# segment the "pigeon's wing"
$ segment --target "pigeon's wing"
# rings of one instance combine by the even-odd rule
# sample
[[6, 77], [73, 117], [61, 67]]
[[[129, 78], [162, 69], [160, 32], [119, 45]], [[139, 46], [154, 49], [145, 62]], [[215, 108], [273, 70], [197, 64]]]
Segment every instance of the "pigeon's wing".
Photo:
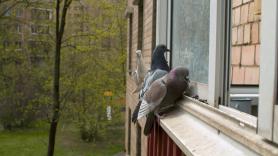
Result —
[[138, 115], [138, 114], [141, 104], [142, 101], [139, 101], [134, 110], [132, 115], [132, 119], [131, 117], [133, 123], [136, 123]]
[[145, 93], [149, 88], [152, 83], [156, 80], [166, 75], [168, 72], [164, 70], [156, 69], [158, 70], [156, 70], [152, 72], [151, 71], [149, 72], [148, 73], [145, 78], [144, 85], [143, 85], [139, 95], [139, 98], [142, 99]]
[[162, 78], [153, 82], [149, 89], [147, 91], [144, 96], [139, 110], [137, 119], [139, 119], [153, 111], [161, 103], [165, 96], [167, 92], [167, 88], [165, 82], [164, 84], [163, 78]]
[[139, 100], [143, 100], [142, 99], [146, 90], [150, 87], [150, 83], [149, 83], [152, 78], [154, 72], [150, 71], [146, 74], [146, 75], [144, 79], [144, 82], [140, 91], [139, 96]]

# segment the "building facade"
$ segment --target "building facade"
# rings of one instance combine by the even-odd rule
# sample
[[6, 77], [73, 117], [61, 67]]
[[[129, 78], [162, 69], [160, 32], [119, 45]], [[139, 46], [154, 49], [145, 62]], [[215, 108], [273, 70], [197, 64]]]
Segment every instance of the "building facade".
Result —
[[[2, 2], [0, 16], [1, 21], [0, 28], [1, 35], [0, 38], [3, 49], [9, 50], [7, 49], [18, 50], [28, 52], [33, 63], [39, 61], [45, 57], [48, 57], [49, 53], [53, 50], [53, 45], [55, 29], [55, 1], [51, 0], [42, 0], [44, 1], [30, 3], [27, 8], [24, 2], [13, 5], [13, 2], [8, 1], [6, 2]], [[70, 29], [69, 30], [66, 35], [71, 35], [68, 32], [72, 33], [72, 35], [84, 32], [87, 32], [89, 26], [83, 18], [76, 18], [79, 17], [84, 17], [87, 10], [88, 12], [88, 8], [84, 1], [74, 1], [68, 11], [67, 26], [74, 23], [74, 29], [70, 26], [66, 29]]]
[[[128, 20], [128, 34], [127, 61], [128, 67], [126, 101], [126, 153], [131, 156], [146, 155], [267, 155], [278, 155], [278, 147], [268, 142], [278, 143], [277, 107], [277, 58], [277, 34], [267, 35], [271, 32], [277, 32], [276, 16], [278, 3], [273, 0], [268, 1], [260, 0], [233, 0], [229, 2], [219, 0], [201, 1], [179, 0], [175, 1], [163, 0], [159, 1], [143, 0], [127, 0], [126, 16]], [[164, 44], [173, 51], [167, 57], [170, 67], [181, 66], [189, 67], [192, 90], [194, 98], [186, 97], [179, 102], [179, 109], [172, 112], [157, 123], [151, 135], [147, 137], [143, 135], [144, 119], [135, 124], [131, 123], [131, 115], [138, 101], [138, 95], [131, 92], [136, 88], [130, 73], [136, 69], [136, 50], [141, 50], [146, 64], [150, 66], [151, 55], [154, 47], [159, 44]]]

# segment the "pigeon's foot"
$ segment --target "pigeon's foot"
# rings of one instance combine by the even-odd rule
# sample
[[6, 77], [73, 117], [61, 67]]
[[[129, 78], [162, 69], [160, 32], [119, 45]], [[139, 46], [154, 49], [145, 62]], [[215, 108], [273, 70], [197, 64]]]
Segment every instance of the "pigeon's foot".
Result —
[[166, 117], [166, 113], [161, 114], [157, 112], [155, 113], [158, 118], [158, 119], [162, 119]]

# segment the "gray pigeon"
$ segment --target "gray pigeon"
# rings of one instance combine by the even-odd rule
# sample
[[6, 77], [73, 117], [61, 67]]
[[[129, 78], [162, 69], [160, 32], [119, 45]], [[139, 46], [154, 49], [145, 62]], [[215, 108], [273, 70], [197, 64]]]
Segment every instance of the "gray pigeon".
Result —
[[139, 92], [142, 87], [145, 75], [146, 75], [147, 71], [147, 69], [146, 69], [144, 61], [141, 50], [137, 50], [136, 53], [136, 61], [137, 65], [136, 69], [132, 74], [132, 76], [136, 85], [136, 87], [134, 91], [132, 92], [134, 93]]
[[144, 134], [147, 135], [150, 133], [154, 123], [156, 113], [159, 117], [159, 114], [164, 112], [168, 110], [170, 108], [175, 105], [176, 100], [180, 98], [185, 90], [188, 88], [189, 84], [189, 72], [187, 68], [183, 67], [177, 67], [172, 70], [166, 75], [159, 79], [154, 81], [151, 85], [149, 89], [145, 92], [138, 114], [137, 119], [138, 120], [147, 115], [147, 119], [144, 130]]
[[156, 71], [149, 71], [145, 77], [143, 86], [142, 87], [142, 88], [139, 93], [139, 101], [132, 115], [132, 122], [135, 123], [136, 123], [141, 103], [142, 103], [143, 97], [145, 93], [149, 88], [154, 81], [166, 75], [168, 72], [164, 70], [158, 69], [154, 70]]
[[144, 83], [141, 90], [140, 89], [139, 96], [139, 100], [143, 100], [142, 99], [145, 93], [152, 83], [156, 80], [164, 76], [169, 72], [164, 70], [158, 69], [154, 70], [156, 71], [152, 71], [148, 72], [146, 76], [145, 75]]
[[166, 45], [160, 44], [162, 45], [157, 45], [153, 52], [152, 57], [151, 66], [151, 70], [149, 70], [144, 79], [144, 82], [139, 93], [139, 101], [132, 115], [132, 122], [136, 122], [141, 103], [145, 92], [149, 89], [150, 85], [156, 80], [162, 77], [167, 74], [170, 70], [170, 69], [164, 55], [165, 51], [166, 52], [171, 50], [167, 49]]

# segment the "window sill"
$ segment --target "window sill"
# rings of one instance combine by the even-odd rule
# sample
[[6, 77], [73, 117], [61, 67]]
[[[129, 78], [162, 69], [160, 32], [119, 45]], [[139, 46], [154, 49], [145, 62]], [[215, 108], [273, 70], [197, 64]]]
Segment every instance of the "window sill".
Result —
[[160, 121], [161, 126], [166, 132], [170, 136], [186, 155], [234, 155], [240, 156], [241, 155], [278, 155], [278, 148], [264, 141], [263, 138], [256, 134], [256, 127], [252, 121], [253, 120], [241, 120], [230, 114], [193, 99], [187, 97], [179, 102], [180, 108], [168, 114], [165, 118]]

